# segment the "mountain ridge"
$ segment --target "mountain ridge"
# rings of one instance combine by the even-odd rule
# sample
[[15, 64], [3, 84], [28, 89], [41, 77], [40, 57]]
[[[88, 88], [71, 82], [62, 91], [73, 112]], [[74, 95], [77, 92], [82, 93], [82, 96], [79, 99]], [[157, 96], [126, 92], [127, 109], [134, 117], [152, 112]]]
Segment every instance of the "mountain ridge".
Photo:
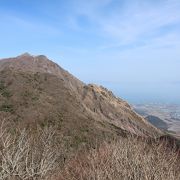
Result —
[[[101, 128], [105, 127], [105, 131], [112, 131], [105, 126], [115, 127], [115, 129], [119, 128], [119, 131], [123, 131], [140, 136], [157, 136], [161, 135], [161, 131], [156, 128], [149, 123], [142, 117], [133, 111], [130, 105], [123, 100], [117, 97], [110, 91], [104, 87], [92, 84], [86, 84], [81, 81], [62, 68], [57, 64], [53, 62], [43, 55], [35, 56], [26, 53], [14, 58], [9, 58], [0, 60], [0, 80], [4, 83], [7, 90], [13, 94], [9, 97], [3, 97], [2, 92], [0, 97], [2, 100], [0, 104], [1, 108], [0, 113], [6, 114], [8, 113], [21, 119], [21, 121], [32, 121], [31, 119], [43, 124], [46, 118], [53, 119], [54, 123], [59, 123], [60, 116], [62, 116], [67, 127], [68, 122], [74, 124], [76, 121], [78, 124], [78, 118], [82, 119], [86, 119], [89, 123], [101, 124]], [[6, 108], [3, 109], [4, 105], [2, 102], [7, 103], [8, 107], [14, 106], [13, 112], [5, 112]], [[54, 117], [49, 117], [50, 113]], [[93, 119], [91, 123], [89, 119]], [[71, 128], [73, 129], [73, 124]]]

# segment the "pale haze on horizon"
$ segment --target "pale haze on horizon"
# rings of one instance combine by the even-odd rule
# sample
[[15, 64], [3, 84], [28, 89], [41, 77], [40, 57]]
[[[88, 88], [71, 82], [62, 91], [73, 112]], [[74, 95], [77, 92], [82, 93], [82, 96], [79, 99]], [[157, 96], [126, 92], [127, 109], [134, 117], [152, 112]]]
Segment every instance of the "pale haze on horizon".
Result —
[[34, 55], [39, 54], [44, 54], [74, 75], [86, 83], [96, 83], [101, 84], [109, 88], [119, 96], [128, 100], [133, 103], [150, 102], [159, 102], [176, 103], [180, 104], [180, 4], [180, 0], [75, 0], [56, 0], [52, 1], [44, 0], [33, 0], [29, 1], [25, 0], [0, 0], [0, 58], [12, 57], [23, 53], [28, 52]]

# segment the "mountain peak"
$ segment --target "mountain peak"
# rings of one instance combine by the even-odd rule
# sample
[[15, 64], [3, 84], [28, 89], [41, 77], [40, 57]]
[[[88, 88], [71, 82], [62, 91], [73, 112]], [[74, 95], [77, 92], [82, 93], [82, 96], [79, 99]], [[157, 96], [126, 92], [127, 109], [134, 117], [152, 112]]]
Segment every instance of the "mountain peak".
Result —
[[16, 57], [23, 57], [32, 56], [30, 53], [26, 52], [22, 54]]
[[48, 59], [45, 55], [36, 55], [38, 56], [34, 56], [37, 58]]
[[46, 56], [41, 54], [39, 55], [33, 55], [27, 52], [24, 53], [16, 57], [19, 58], [23, 58], [30, 57], [34, 58], [39, 59], [49, 60]]
[[50, 60], [45, 56], [43, 55], [39, 55], [35, 56], [28, 53], [24, 53], [14, 58], [10, 58], [1, 60], [0, 69], [1, 70], [5, 68], [9, 68], [14, 69], [19, 71], [28, 72], [32, 72], [37, 73], [35, 72], [47, 73], [55, 75], [57, 75], [61, 74], [62, 69], [55, 63]]
[[50, 60], [44, 55], [37, 55], [35, 56], [28, 53], [24, 53], [24, 54], [18, 56], [14, 58], [12, 58], [2, 59], [0, 62], [0, 71], [9, 69], [13, 71], [27, 73], [43, 73], [51, 75], [56, 76], [65, 82], [66, 82], [67, 86], [68, 86], [72, 89], [77, 89], [77, 87], [80, 87], [84, 85], [84, 83], [83, 83], [79, 80], [66, 71], [57, 64], [54, 62]]

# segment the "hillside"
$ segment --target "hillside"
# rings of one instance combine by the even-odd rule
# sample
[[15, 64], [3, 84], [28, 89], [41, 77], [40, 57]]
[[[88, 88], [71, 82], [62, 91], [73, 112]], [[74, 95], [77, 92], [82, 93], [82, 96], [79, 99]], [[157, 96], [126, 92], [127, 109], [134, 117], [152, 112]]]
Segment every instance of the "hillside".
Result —
[[82, 130], [86, 134], [92, 134], [108, 132], [114, 134], [114, 132], [122, 133], [126, 133], [126, 132], [142, 136], [156, 136], [161, 132], [151, 125], [143, 118], [134, 112], [126, 102], [114, 96], [112, 92], [101, 86], [93, 85], [87, 85], [76, 78], [56, 64], [51, 61], [46, 57], [42, 55], [38, 56], [32, 56], [26, 53], [17, 57], [0, 60], [0, 114], [1, 119], [12, 120], [16, 126], [24, 127], [29, 126], [34, 126], [34, 124], [44, 126], [51, 124], [58, 126], [63, 134], [76, 133], [72, 131]]

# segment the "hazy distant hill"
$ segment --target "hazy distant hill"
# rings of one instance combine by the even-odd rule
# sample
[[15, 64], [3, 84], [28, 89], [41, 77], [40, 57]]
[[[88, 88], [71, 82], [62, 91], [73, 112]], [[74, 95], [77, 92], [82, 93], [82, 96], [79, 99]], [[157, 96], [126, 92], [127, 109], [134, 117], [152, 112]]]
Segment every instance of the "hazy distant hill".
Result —
[[162, 120], [159, 118], [155, 116], [150, 115], [145, 118], [147, 120], [152, 124], [157, 127], [161, 129], [167, 130], [168, 128], [167, 122], [166, 124], [163, 120]]

